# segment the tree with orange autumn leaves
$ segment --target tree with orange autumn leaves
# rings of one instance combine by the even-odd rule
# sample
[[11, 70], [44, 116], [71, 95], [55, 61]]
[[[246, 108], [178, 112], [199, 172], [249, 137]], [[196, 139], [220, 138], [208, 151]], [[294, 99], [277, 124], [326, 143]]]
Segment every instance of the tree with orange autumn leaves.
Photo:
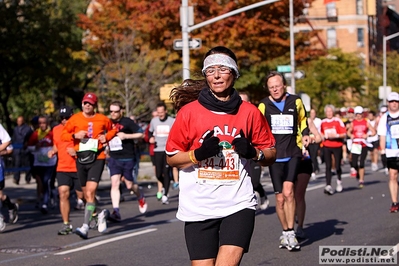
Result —
[[[180, 10], [181, 0], [163, 0], [155, 1], [133, 0], [96, 0], [91, 13], [80, 16], [79, 26], [87, 32], [84, 39], [88, 52], [99, 59], [98, 68], [107, 81], [107, 87], [111, 97], [122, 97], [134, 113], [149, 111], [154, 105], [160, 87], [167, 83], [182, 82], [182, 52], [173, 50], [173, 40], [181, 39]], [[236, 88], [249, 91], [254, 100], [264, 98], [263, 77], [278, 64], [289, 64], [289, 15], [288, 0], [284, 0], [241, 13], [190, 32], [190, 37], [202, 39], [202, 49], [190, 50], [190, 63], [191, 77], [200, 79], [203, 55], [211, 48], [218, 45], [227, 46], [236, 53], [242, 75], [236, 83]], [[259, 1], [249, 0], [224, 1], [203, 0], [201, 1], [191, 1], [190, 5], [194, 6], [194, 16], [196, 24]], [[313, 50], [307, 45], [314, 33], [295, 33], [296, 62], [306, 62], [324, 51]], [[302, 14], [303, 0], [294, 0], [295, 17]]]

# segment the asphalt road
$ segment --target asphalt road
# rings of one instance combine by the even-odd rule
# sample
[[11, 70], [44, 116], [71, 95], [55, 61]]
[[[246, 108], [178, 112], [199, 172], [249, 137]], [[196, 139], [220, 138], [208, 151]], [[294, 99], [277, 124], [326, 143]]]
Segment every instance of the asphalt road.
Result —
[[[135, 196], [124, 191], [125, 201], [121, 203], [122, 223], [109, 223], [107, 233], [101, 234], [94, 230], [89, 231], [89, 240], [82, 240], [77, 235], [57, 236], [61, 223], [58, 206], [50, 211], [49, 215], [42, 215], [35, 207], [35, 184], [21, 184], [17, 187], [8, 178], [4, 192], [20, 202], [20, 215], [17, 224], [7, 226], [4, 232], [0, 234], [0, 265], [137, 265], [141, 266], [166, 265], [190, 265], [183, 234], [183, 223], [175, 219], [178, 197], [178, 190], [170, 190], [170, 205], [162, 205], [155, 197], [156, 189], [152, 180], [144, 180], [142, 184], [149, 206], [147, 213], [143, 215], [139, 213]], [[270, 206], [267, 210], [257, 213], [255, 230], [252, 238], [250, 250], [243, 258], [241, 265], [319, 265], [319, 247], [331, 245], [365, 246], [376, 245], [393, 246], [399, 243], [399, 213], [389, 213], [390, 201], [387, 178], [383, 172], [371, 172], [370, 167], [366, 166], [366, 181], [364, 189], [358, 189], [356, 180], [349, 178], [349, 166], [345, 165], [343, 179], [344, 191], [329, 197], [323, 193], [325, 179], [323, 173], [319, 174], [317, 179], [310, 182], [306, 196], [307, 204], [307, 215], [305, 219], [305, 231], [309, 238], [301, 242], [302, 246], [301, 251], [291, 252], [285, 249], [278, 249], [278, 240], [282, 231], [275, 212], [275, 201], [269, 177], [265, 175], [261, 180], [270, 198]], [[100, 208], [111, 208], [109, 193], [109, 178], [105, 173], [98, 193], [101, 197]], [[82, 225], [83, 211], [72, 210], [71, 221], [74, 227]], [[152, 167], [147, 167], [148, 175], [151, 176]]]

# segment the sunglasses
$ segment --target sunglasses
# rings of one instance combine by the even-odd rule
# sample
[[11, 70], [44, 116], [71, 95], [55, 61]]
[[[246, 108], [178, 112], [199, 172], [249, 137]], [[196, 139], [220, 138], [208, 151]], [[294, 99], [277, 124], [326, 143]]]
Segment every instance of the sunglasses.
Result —
[[71, 117], [69, 116], [60, 116], [61, 121], [62, 120], [66, 119], [67, 120]]
[[84, 105], [88, 104], [92, 106], [95, 106], [89, 102], [83, 102]]
[[121, 111], [119, 110], [110, 110], [110, 113], [119, 113]]

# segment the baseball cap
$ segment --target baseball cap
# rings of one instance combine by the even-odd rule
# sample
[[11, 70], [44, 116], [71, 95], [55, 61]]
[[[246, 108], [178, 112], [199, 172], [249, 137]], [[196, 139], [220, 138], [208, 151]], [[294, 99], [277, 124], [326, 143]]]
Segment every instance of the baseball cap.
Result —
[[352, 108], [348, 108], [348, 113], [354, 113], [354, 109]]
[[357, 114], [362, 114], [363, 112], [363, 107], [359, 106], [356, 106], [354, 109], [354, 113]]
[[32, 121], [30, 121], [32, 125], [36, 125], [35, 124], [37, 125], [38, 124], [39, 116], [35, 116], [30, 120]]
[[60, 106], [59, 113], [60, 117], [69, 117], [73, 115], [73, 109], [71, 107], [67, 106], [62, 106], [61, 108]]
[[89, 92], [85, 94], [83, 98], [82, 102], [88, 102], [93, 105], [95, 105], [97, 102], [97, 97], [94, 93], [90, 92]]
[[387, 98], [388, 103], [390, 101], [399, 101], [399, 94], [396, 92], [393, 92], [389, 93], [389, 94]]

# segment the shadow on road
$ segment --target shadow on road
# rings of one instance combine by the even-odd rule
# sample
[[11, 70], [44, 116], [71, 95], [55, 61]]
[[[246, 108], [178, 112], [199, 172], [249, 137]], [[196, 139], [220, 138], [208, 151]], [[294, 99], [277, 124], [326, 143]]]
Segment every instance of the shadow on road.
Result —
[[319, 222], [311, 224], [307, 224], [308, 227], [304, 230], [308, 237], [308, 238], [300, 242], [301, 246], [305, 246], [313, 244], [313, 243], [328, 237], [332, 235], [341, 235], [345, 229], [341, 228], [337, 228], [339, 227], [337, 226], [349, 224], [345, 221], [340, 221], [336, 219], [331, 219], [323, 222]]
[[[351, 192], [352, 191], [359, 190], [361, 189], [357, 186], [352, 186], [348, 187], [344, 187], [341, 193]], [[381, 181], [368, 181], [370, 182], [365, 181], [364, 184], [365, 187], [372, 185], [381, 183]]]
[[261, 215], [270, 215], [276, 213], [276, 209], [275, 206], [270, 206], [265, 210], [260, 210], [260, 209], [256, 211], [256, 216]]

